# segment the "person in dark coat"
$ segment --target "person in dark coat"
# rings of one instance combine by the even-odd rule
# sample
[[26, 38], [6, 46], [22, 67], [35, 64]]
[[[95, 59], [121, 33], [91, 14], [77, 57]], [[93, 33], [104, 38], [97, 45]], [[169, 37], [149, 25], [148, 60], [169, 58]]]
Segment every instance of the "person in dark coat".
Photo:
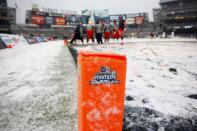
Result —
[[81, 22], [80, 24], [78, 24], [74, 30], [74, 35], [70, 43], [72, 44], [74, 42], [72, 41], [81, 40], [82, 44], [83, 42], [83, 27]]
[[124, 21], [122, 16], [119, 16], [119, 23], [118, 34], [118, 38], [121, 38], [121, 44], [123, 44], [124, 33], [126, 28], [125, 19]]
[[[125, 25], [125, 19], [124, 21], [122, 16], [119, 16], [119, 31], [120, 29], [123, 33], [124, 31], [126, 26]], [[120, 36], [122, 40], [123, 38], [122, 34], [121, 36]]]

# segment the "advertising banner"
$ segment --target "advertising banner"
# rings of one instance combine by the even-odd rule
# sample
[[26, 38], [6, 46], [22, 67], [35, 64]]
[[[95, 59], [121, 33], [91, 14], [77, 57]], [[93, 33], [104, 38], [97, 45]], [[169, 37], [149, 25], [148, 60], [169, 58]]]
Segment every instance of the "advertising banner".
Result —
[[140, 17], [135, 17], [135, 23], [139, 25], [144, 23], [144, 17], [142, 16], [138, 16]]
[[55, 20], [55, 24], [58, 25], [65, 25], [65, 18], [63, 17], [56, 17]]
[[54, 19], [55, 18], [51, 17], [46, 16], [45, 19], [45, 24], [49, 25], [53, 25], [54, 23]]
[[38, 43], [43, 42], [45, 42], [44, 37], [40, 36], [37, 36], [36, 39]]
[[37, 15], [33, 15], [32, 18], [32, 24], [35, 24], [40, 25], [44, 24], [44, 16]]
[[111, 15], [110, 17], [110, 21], [114, 21], [114, 20], [118, 21], [119, 20], [119, 16], [117, 15]]
[[1, 34], [0, 33], [0, 37], [4, 44], [8, 47], [10, 44], [12, 47], [24, 45], [28, 45], [28, 43], [23, 36], [13, 35], [9, 35], [5, 34], [7, 35]]
[[128, 24], [132, 25], [130, 24], [135, 24], [135, 19], [133, 18], [126, 18], [126, 24], [130, 25]]
[[69, 19], [70, 22], [75, 22], [76, 20], [75, 16], [70, 16]]
[[125, 21], [126, 17], [125, 15], [110, 15], [109, 17], [110, 21], [115, 21], [113, 20], [119, 21], [119, 17], [122, 17], [123, 21], [124, 19]]

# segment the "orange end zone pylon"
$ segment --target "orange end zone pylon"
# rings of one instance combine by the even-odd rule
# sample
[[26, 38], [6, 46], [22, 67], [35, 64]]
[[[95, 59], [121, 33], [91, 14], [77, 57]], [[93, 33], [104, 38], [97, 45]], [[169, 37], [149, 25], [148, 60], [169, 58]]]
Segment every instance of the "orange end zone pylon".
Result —
[[126, 57], [121, 55], [112, 54], [85, 52], [84, 51], [79, 53], [78, 60], [79, 68], [80, 72], [78, 82], [78, 131], [122, 131], [123, 122], [124, 106], [125, 85], [126, 75]]
[[64, 39], [64, 45], [68, 45], [68, 43], [67, 39]]

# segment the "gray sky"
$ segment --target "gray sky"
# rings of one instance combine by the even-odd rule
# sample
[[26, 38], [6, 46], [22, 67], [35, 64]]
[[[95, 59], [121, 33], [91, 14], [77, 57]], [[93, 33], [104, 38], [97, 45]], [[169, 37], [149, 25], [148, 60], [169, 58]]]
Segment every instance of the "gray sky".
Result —
[[82, 9], [109, 9], [110, 13], [110, 14], [129, 13], [147, 12], [149, 13], [149, 17], [152, 21], [152, 8], [159, 7], [159, 0], [32, 0], [32, 2], [34, 2], [40, 5], [40, 7], [46, 7], [64, 9], [76, 10], [80, 13]]

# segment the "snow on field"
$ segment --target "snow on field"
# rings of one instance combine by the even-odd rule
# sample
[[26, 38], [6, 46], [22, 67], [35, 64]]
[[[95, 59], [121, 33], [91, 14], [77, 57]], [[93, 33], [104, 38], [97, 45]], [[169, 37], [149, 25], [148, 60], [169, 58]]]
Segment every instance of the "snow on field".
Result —
[[[197, 44], [194, 40], [181, 42], [179, 39], [174, 42], [155, 40], [142, 41], [133, 39], [134, 40], [126, 40], [128, 44], [122, 45], [116, 44], [94, 45], [73, 46], [73, 49], [79, 50], [83, 49], [101, 52], [112, 52], [120, 54], [125, 54], [127, 57], [127, 69], [124, 123], [124, 130], [131, 131], [174, 131], [178, 130], [185, 131], [193, 131], [197, 130], [197, 99], [196, 101], [197, 93]], [[8, 49], [0, 50], [0, 130], [4, 131], [9, 130], [23, 131], [24, 130], [48, 131], [52, 130], [73, 131], [77, 130], [77, 70], [68, 48], [63, 45], [63, 41], [52, 42], [20, 47], [12, 49]]]
[[[197, 42], [156, 42], [152, 43], [132, 43], [123, 45], [115, 44], [94, 45], [90, 45], [85, 47], [79, 46], [73, 46], [77, 50], [88, 50], [100, 52], [110, 52], [127, 55], [127, 69], [125, 107], [125, 116], [124, 123], [127, 126], [124, 126], [125, 130], [134, 130], [138, 131], [143, 130], [176, 130], [175, 125], [181, 127], [177, 127], [177, 128], [184, 131], [197, 129], [197, 100], [187, 96], [192, 95], [196, 97], [197, 93]], [[171, 120], [176, 121], [170, 128]], [[142, 128], [136, 127], [134, 129], [133, 125], [142, 126]], [[186, 122], [185, 119], [188, 119], [192, 121], [191, 123]], [[140, 112], [144, 117], [139, 116]], [[186, 126], [191, 126], [182, 128], [181, 126]], [[143, 126], [148, 126], [144, 129]], [[148, 121], [148, 125], [146, 122], [143, 121]], [[137, 113], [137, 116], [133, 115]], [[149, 123], [154, 121], [155, 123]], [[143, 120], [139, 119], [142, 118]], [[150, 125], [155, 124], [157, 125]]]
[[49, 131], [60, 130], [64, 131], [68, 129], [73, 131], [77, 129], [76, 122], [77, 124], [77, 105], [76, 86], [77, 74], [76, 67], [73, 60], [67, 47], [63, 45], [63, 41], [58, 41], [54, 42], [51, 42], [28, 46], [25, 46], [12, 49], [8, 49], [0, 50], [0, 130], [3, 131], [9, 130], [20, 131], [40, 130], [41, 131], [45, 130]]

